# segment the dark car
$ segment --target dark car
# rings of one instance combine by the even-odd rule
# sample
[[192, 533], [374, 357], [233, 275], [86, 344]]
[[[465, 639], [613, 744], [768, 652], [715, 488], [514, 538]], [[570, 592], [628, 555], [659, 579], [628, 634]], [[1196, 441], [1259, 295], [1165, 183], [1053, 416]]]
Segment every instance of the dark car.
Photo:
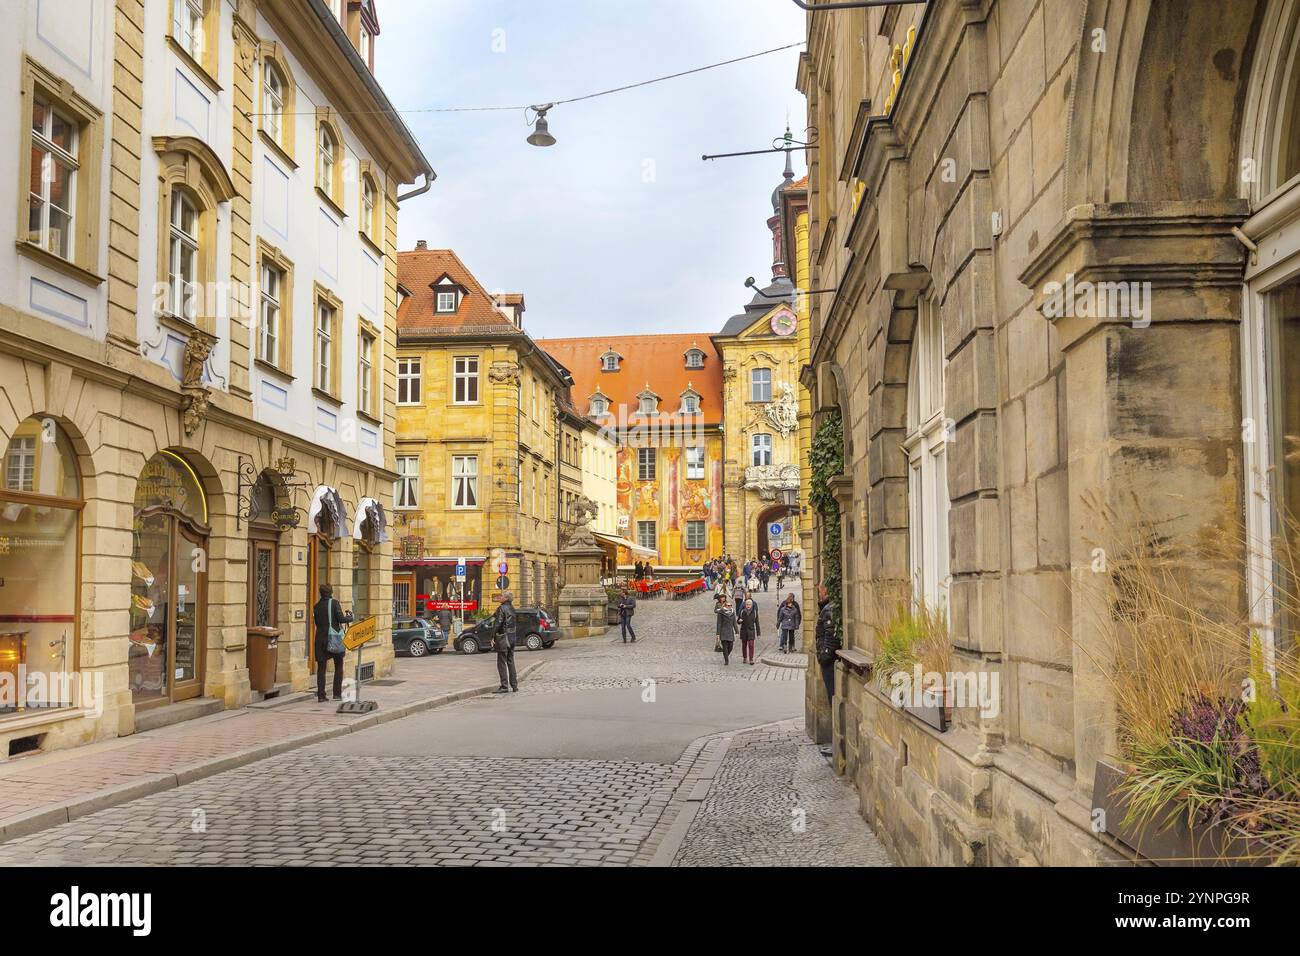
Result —
[[[517, 608], [516, 647], [535, 651], [553, 646], [558, 636], [558, 625], [543, 608]], [[456, 647], [462, 653], [477, 653], [489, 651], [495, 634], [495, 614], [470, 627], [466, 627], [457, 640]]]
[[394, 618], [392, 634], [395, 654], [404, 654], [414, 657], [422, 657], [429, 653], [439, 654], [446, 648], [448, 641], [447, 634], [434, 622], [418, 618]]

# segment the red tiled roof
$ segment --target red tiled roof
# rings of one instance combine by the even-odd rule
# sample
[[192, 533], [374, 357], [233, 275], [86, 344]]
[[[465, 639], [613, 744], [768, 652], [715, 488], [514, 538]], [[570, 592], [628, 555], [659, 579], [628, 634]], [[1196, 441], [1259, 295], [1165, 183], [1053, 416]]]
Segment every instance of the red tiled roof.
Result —
[[[619, 405], [626, 405], [628, 417], [634, 415], [639, 406], [638, 395], [648, 386], [660, 397], [659, 408], [663, 414], [676, 415], [681, 405], [681, 394], [689, 386], [700, 394], [703, 423], [709, 425], [721, 423], [723, 384], [721, 362], [707, 332], [696, 333], [574, 338], [539, 339], [538, 344], [571, 372], [574, 382], [572, 392], [574, 403], [586, 414], [591, 396], [598, 390], [610, 400], [610, 409], [617, 420]], [[704, 369], [686, 369], [685, 352], [694, 346], [705, 353]], [[601, 357], [611, 349], [623, 356], [618, 372], [602, 372]]]
[[784, 188], [791, 190], [804, 189], [808, 188], [809, 178], [807, 174], [800, 179], [793, 182]]
[[[398, 282], [412, 293], [398, 308], [397, 323], [399, 333], [468, 334], [480, 332], [511, 331], [515, 328], [510, 319], [496, 308], [490, 295], [453, 251], [446, 249], [421, 249], [397, 253]], [[431, 286], [446, 274], [466, 290], [456, 313], [442, 314], [435, 312], [435, 295]]]

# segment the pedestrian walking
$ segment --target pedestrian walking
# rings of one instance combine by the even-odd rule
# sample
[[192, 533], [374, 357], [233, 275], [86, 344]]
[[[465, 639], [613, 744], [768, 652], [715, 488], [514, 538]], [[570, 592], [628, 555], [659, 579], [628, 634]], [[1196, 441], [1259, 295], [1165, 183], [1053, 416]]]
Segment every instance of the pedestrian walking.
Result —
[[793, 653], [796, 649], [796, 634], [801, 625], [802, 615], [800, 606], [796, 600], [795, 596], [792, 592], [779, 606], [777, 616], [780, 639], [780, 651]]
[[644, 575], [644, 568], [641, 561], [637, 560], [634, 565], [634, 580], [641, 580]]
[[747, 599], [736, 615], [739, 634], [742, 645], [742, 658], [744, 662], [752, 666], [754, 662], [754, 650], [756, 639], [761, 633], [758, 611], [753, 599]]
[[437, 612], [439, 625], [443, 631], [445, 636], [450, 640], [452, 636], [453, 620], [452, 614], [449, 608], [444, 607]]
[[636, 600], [625, 587], [622, 592], [617, 606], [623, 642], [627, 644], [629, 633], [631, 637], [631, 642], [636, 643], [636, 635], [631, 623], [636, 607]]
[[495, 693], [501, 694], [518, 691], [514, 652], [517, 622], [512, 593], [507, 591], [502, 595], [496, 615], [494, 639], [492, 643], [497, 655], [497, 666], [501, 685]]
[[345, 613], [337, 600], [333, 598], [332, 588], [328, 583], [319, 586], [319, 599], [313, 610], [315, 632], [314, 645], [314, 655], [317, 665], [317, 702], [326, 702], [325, 685], [326, 666], [329, 661], [333, 661], [333, 700], [342, 701], [343, 665], [346, 649], [343, 643], [343, 625], [353, 620], [351, 612]]
[[716, 628], [715, 633], [723, 655], [724, 665], [729, 665], [729, 657], [734, 644], [736, 633], [736, 613], [723, 594], [716, 612]]
[[768, 565], [764, 563], [765, 564], [760, 565], [759, 576], [764, 593], [768, 591], [770, 572]]

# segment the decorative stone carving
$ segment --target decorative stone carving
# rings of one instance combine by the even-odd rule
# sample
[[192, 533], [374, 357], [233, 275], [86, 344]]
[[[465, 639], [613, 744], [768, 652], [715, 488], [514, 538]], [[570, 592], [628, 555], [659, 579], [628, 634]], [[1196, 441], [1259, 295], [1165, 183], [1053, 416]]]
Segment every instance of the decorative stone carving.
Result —
[[574, 523], [574, 529], [564, 549], [566, 551], [573, 549], [588, 549], [598, 546], [589, 525], [598, 513], [598, 506], [584, 495], [577, 498], [573, 506], [575, 514]]
[[723, 364], [722, 375], [724, 381], [731, 381], [735, 379], [737, 375], [737, 370], [734, 363], [729, 362]]
[[520, 367], [516, 363], [505, 361], [497, 361], [490, 366], [488, 374], [491, 381], [498, 384], [517, 384], [520, 380]]
[[780, 395], [764, 408], [766, 420], [785, 438], [798, 427], [798, 404], [794, 388], [787, 383], [779, 383]]
[[183, 394], [182, 405], [182, 424], [186, 436], [192, 435], [206, 419], [209, 391], [203, 383], [204, 368], [216, 342], [215, 337], [196, 329], [190, 336], [186, 346], [183, 358], [181, 390]]
[[775, 501], [780, 492], [788, 490], [798, 490], [800, 486], [800, 467], [796, 464], [785, 464], [783, 465], [769, 465], [751, 466], [746, 469], [743, 487], [757, 492], [761, 501]]

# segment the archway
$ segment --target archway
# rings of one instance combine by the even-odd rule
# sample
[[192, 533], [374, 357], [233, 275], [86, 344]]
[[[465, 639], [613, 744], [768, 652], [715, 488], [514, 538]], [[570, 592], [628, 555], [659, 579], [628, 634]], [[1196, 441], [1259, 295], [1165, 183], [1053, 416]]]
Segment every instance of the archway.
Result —
[[[767, 508], [759, 513], [756, 526], [758, 547], [757, 556], [766, 559], [774, 547], [785, 553], [790, 553], [796, 540], [795, 518], [798, 512], [798, 505], [777, 504]], [[778, 525], [780, 530], [776, 531]]]

